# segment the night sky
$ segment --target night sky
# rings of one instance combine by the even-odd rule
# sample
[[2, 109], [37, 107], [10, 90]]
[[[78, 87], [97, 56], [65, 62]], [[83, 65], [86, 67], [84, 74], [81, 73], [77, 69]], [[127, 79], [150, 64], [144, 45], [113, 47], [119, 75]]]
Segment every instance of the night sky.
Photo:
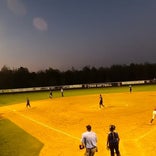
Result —
[[31, 71], [35, 71], [47, 69], [50, 67], [54, 69], [65, 70], [71, 69], [73, 67], [78, 70], [83, 68], [84, 66], [97, 67], [95, 68], [104, 67], [108, 67], [115, 64], [121, 64], [119, 65], [134, 63], [156, 63], [156, 0], [0, 0], [0, 69], [5, 65], [11, 68], [27, 67]]

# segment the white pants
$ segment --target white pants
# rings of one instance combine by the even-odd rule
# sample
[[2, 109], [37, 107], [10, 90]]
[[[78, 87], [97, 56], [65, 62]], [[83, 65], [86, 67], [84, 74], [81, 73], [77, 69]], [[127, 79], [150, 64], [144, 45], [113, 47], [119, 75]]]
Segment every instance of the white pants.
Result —
[[153, 113], [152, 119], [154, 119], [156, 115], [156, 110], [154, 110]]

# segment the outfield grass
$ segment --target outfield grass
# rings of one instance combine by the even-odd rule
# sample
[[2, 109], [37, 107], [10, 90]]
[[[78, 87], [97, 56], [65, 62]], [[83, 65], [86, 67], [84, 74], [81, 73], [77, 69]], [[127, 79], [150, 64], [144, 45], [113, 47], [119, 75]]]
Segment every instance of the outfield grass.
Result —
[[0, 156], [38, 156], [42, 147], [43, 147], [43, 144], [38, 140], [29, 134], [27, 133], [23, 130], [7, 119], [1, 119], [0, 122], [0, 128], [1, 126], [0, 135]]
[[[26, 98], [29, 97], [30, 101], [42, 100], [45, 99], [49, 98], [49, 92], [47, 91], [43, 91], [45, 92], [32, 92], [24, 93], [6, 94], [0, 94], [0, 106], [4, 106], [13, 104], [22, 103], [26, 102]], [[88, 95], [91, 94], [99, 94], [116, 93], [125, 92], [129, 92], [129, 88], [128, 86], [124, 86], [122, 87], [113, 87], [97, 88], [79, 89], [68, 90], [64, 90], [64, 95], [65, 97], [72, 96]], [[133, 86], [133, 92], [150, 91], [156, 91], [156, 85], [137, 85]], [[57, 98], [61, 96], [61, 92], [59, 91], [53, 91], [53, 98]]]

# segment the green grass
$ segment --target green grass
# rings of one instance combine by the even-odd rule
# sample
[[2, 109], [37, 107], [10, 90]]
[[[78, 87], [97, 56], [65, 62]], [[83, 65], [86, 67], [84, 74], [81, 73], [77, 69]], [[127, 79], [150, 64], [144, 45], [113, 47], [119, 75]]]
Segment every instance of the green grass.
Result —
[[0, 133], [0, 156], [38, 156], [42, 147], [43, 147], [43, 144], [38, 140], [29, 134], [27, 133], [23, 130], [10, 121], [6, 119], [0, 119], [0, 126], [1, 128]]
[[25, 102], [26, 102], [26, 98], [29, 97], [29, 99], [33, 101], [36, 100], [40, 100], [48, 98], [48, 92], [30, 92], [28, 93], [22, 93], [6, 94], [0, 94], [0, 106], [2, 106], [14, 104]]
[[[29, 97], [30, 101], [41, 100], [49, 98], [49, 92], [47, 91], [43, 91], [45, 92], [34, 92], [24, 93], [6, 94], [0, 94], [0, 106], [2, 106], [14, 104], [26, 102], [26, 98]], [[65, 97], [72, 96], [88, 95], [91, 94], [99, 94], [116, 93], [125, 92], [129, 92], [129, 87], [127, 86], [123, 86], [125, 87], [114, 87], [96, 88], [82, 89], [64, 90], [64, 95]], [[156, 91], [156, 85], [137, 85], [133, 86], [133, 92], [148, 91]], [[53, 98], [57, 98], [61, 96], [61, 95], [60, 91], [54, 91], [53, 94]]]

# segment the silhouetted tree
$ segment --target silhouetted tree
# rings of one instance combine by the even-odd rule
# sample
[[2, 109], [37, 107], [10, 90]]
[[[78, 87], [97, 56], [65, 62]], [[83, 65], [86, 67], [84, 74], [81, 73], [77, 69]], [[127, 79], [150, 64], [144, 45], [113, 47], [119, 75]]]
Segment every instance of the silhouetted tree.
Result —
[[59, 70], [51, 68], [44, 70], [36, 72], [29, 72], [28, 68], [20, 67], [21, 68], [11, 70], [8, 66], [3, 66], [0, 72], [0, 89], [18, 88], [46, 86], [70, 85], [75, 84], [97, 83], [112, 82], [126, 81], [141, 80], [152, 79], [156, 78], [156, 64], [145, 63], [143, 64], [136, 64], [132, 63], [129, 65], [113, 65], [110, 67], [102, 67], [98, 68], [87, 66], [83, 67], [82, 70], [77, 70], [73, 67], [69, 70], [61, 72]]
[[12, 77], [13, 81], [13, 87], [20, 88], [30, 87], [30, 83], [31, 85], [30, 80], [30, 74], [28, 69], [23, 67], [21, 67], [16, 70], [14, 70], [13, 75], [13, 79]]

